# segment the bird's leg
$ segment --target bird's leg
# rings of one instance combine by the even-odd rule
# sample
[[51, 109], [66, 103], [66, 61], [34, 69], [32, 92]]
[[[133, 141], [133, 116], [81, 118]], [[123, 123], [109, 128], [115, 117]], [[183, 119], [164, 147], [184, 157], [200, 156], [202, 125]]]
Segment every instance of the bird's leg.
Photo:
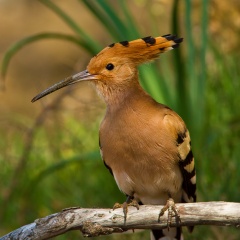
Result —
[[126, 200], [123, 204], [117, 203], [114, 204], [113, 209], [114, 210], [118, 208], [123, 208], [124, 218], [124, 223], [126, 223], [127, 214], [128, 210], [128, 206], [133, 206], [137, 208], [138, 211], [139, 209], [139, 205], [137, 201], [131, 196], [128, 195]]
[[[174, 200], [171, 198], [170, 197], [167, 201], [166, 205], [161, 209], [159, 216], [158, 221], [160, 221], [160, 217], [164, 215], [164, 212], [168, 210], [168, 214], [167, 227], [169, 231], [170, 228], [172, 217], [176, 217], [180, 223], [181, 221], [180, 216], [176, 207], [175, 204]], [[173, 215], [173, 211], [174, 213], [176, 215]]]

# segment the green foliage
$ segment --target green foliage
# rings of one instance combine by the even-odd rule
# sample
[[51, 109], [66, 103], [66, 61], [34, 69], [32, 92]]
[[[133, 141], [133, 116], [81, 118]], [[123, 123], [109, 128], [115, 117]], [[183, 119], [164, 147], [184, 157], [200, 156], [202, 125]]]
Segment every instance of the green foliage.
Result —
[[[170, 56], [162, 59], [161, 65], [157, 62], [147, 66], [140, 67], [141, 82], [144, 88], [157, 100], [170, 106], [182, 116], [190, 129], [196, 160], [198, 179], [198, 200], [203, 201], [219, 200], [234, 201], [240, 201], [238, 186], [240, 179], [240, 166], [237, 161], [240, 156], [239, 139], [240, 133], [239, 94], [240, 86], [239, 77], [238, 56], [230, 56], [225, 59], [207, 36], [208, 28], [208, 0], [202, 1], [201, 10], [201, 25], [199, 31], [199, 39], [194, 36], [192, 24], [192, 1], [184, 0], [185, 9], [184, 30], [185, 43]], [[4, 139], [0, 137], [0, 163], [3, 167], [0, 172], [1, 181], [0, 186], [3, 193], [0, 197], [1, 208], [0, 212], [1, 234], [32, 221], [36, 218], [41, 217], [71, 206], [94, 207], [110, 207], [116, 202], [124, 201], [124, 196], [119, 192], [113, 179], [102, 164], [98, 150], [98, 124], [86, 125], [71, 114], [67, 119], [62, 117], [61, 121], [36, 123], [29, 131], [28, 126], [22, 122], [12, 125], [11, 133]], [[90, 0], [80, 1], [105, 28], [115, 41], [119, 41], [141, 37], [141, 29], [136, 22], [127, 6], [127, 1], [118, 0], [114, 4], [107, 0], [96, 1]], [[3, 60], [1, 72], [5, 76], [11, 59], [21, 48], [33, 42], [48, 38], [52, 38], [69, 41], [84, 49], [91, 55], [96, 54], [103, 46], [97, 42], [85, 31], [63, 10], [50, 0], [40, 0], [47, 7], [72, 29], [75, 35], [56, 33], [40, 33], [26, 38], [16, 43], [8, 49]], [[233, 239], [237, 239], [237, 233], [234, 229], [220, 228], [218, 232], [214, 227], [197, 227], [192, 236], [196, 239], [214, 239], [218, 236], [225, 240], [230, 233]], [[179, 18], [180, 0], [175, 0], [172, 9], [172, 32], [182, 36], [183, 34], [179, 25]], [[124, 235], [124, 239], [143, 239], [149, 237], [147, 232]], [[80, 238], [77, 233], [69, 233], [56, 239]], [[122, 235], [107, 236], [103, 239], [122, 239]], [[22, 131], [12, 137], [17, 125], [21, 125]], [[157, 37], [160, 33], [153, 30], [152, 35]], [[0, 131], [4, 134], [5, 129], [1, 126]], [[6, 144], [11, 140], [11, 148]], [[187, 235], [186, 239], [192, 239], [191, 235]], [[207, 56], [210, 60], [210, 65], [206, 61]], [[21, 136], [27, 134], [26, 140]], [[96, 141], [92, 142], [92, 135]], [[197, 39], [201, 44], [196, 44]]]

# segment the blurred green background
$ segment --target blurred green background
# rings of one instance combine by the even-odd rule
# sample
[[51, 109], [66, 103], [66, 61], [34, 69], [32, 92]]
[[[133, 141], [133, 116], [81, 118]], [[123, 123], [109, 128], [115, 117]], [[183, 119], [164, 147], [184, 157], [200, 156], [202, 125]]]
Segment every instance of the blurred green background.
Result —
[[[112, 207], [115, 202], [123, 202], [125, 198], [118, 189], [112, 177], [102, 163], [98, 149], [98, 127], [104, 115], [105, 106], [91, 87], [86, 82], [61, 90], [33, 104], [30, 101], [37, 93], [65, 77], [84, 69], [91, 57], [108, 44], [125, 40], [131, 40], [149, 35], [156, 36], [173, 33], [185, 38], [180, 48], [163, 55], [154, 63], [140, 67], [141, 84], [157, 100], [168, 105], [181, 115], [186, 122], [191, 134], [197, 172], [198, 201], [240, 201], [239, 185], [240, 181], [240, 106], [240, 71], [239, 60], [240, 50], [239, 46], [240, 34], [240, 2], [236, 0], [223, 1], [213, 0], [125, 0], [107, 1], [83, 0], [57, 1], [3, 0], [0, 3], [0, 55], [1, 59], [0, 126], [0, 236], [37, 219], [71, 206], [92, 207]], [[185, 239], [240, 239], [240, 231], [230, 227], [197, 226], [191, 235], [185, 231]], [[132, 234], [105, 236], [99, 239], [149, 239], [149, 232], [141, 232]], [[82, 239], [81, 233], [75, 231], [55, 238], [57, 239]]]

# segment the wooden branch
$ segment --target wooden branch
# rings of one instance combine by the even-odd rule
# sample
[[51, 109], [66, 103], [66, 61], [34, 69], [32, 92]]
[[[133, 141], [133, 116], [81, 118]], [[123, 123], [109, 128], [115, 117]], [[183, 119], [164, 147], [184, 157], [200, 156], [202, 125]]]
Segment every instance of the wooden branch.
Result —
[[[40, 219], [35, 220], [34, 223], [28, 224], [0, 238], [0, 240], [30, 239], [33, 240], [47, 239], [64, 233], [71, 230], [80, 230], [84, 236], [89, 237], [103, 235], [107, 235], [113, 233], [119, 233], [131, 229], [162, 229], [167, 227], [167, 211], [161, 218], [159, 223], [158, 220], [159, 212], [163, 206], [156, 206], [142, 205], [139, 210], [133, 207], [129, 207], [126, 224], [124, 222], [124, 218], [122, 209], [117, 209], [113, 211], [112, 209], [97, 209], [73, 208], [65, 209], [58, 213], [53, 214]], [[181, 223], [173, 217], [171, 226], [205, 225], [234, 226], [240, 228], [240, 203], [220, 202], [197, 202], [199, 203], [176, 204], [181, 219]]]

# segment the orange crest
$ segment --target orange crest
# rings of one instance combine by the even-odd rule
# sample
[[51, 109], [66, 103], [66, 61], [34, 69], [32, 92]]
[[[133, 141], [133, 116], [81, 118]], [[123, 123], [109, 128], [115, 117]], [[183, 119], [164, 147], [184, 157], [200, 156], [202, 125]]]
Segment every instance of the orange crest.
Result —
[[132, 60], [130, 61], [136, 64], [136, 65], [156, 59], [160, 54], [178, 47], [183, 40], [183, 38], [178, 38], [174, 35], [168, 34], [163, 36], [154, 38], [150, 36], [131, 41], [123, 41], [118, 43], [114, 43], [103, 49], [97, 56], [103, 55], [108, 58], [116, 57]]

